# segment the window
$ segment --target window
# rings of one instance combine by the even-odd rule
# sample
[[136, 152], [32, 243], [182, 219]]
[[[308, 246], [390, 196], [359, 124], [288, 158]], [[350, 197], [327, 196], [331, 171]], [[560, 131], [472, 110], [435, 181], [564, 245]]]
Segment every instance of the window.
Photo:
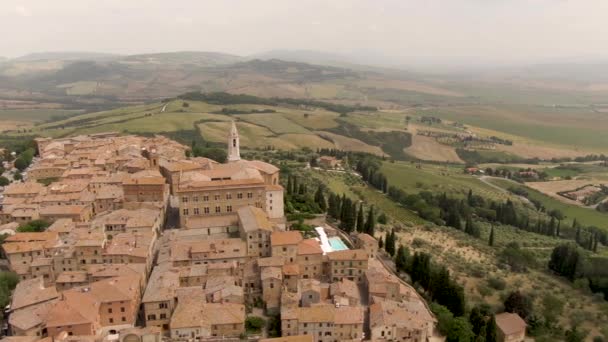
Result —
[[126, 322], [126, 317], [122, 316], [124, 317], [121, 318], [122, 322]]
[[184, 196], [183, 198], [182, 196], [182, 201], [183, 203], [187, 203], [188, 201], [188, 197]]
[[242, 199], [243, 197], [243, 193], [237, 193], [237, 199]]
[[232, 199], [232, 195], [229, 193], [227, 194], [226, 195], [226, 199], [228, 200]]
[[232, 213], [232, 207], [233, 206], [229, 205], [226, 207], [226, 211], [230, 213], [231, 211]]
[[112, 313], [112, 308], [109, 308], [108, 311], [108, 313]]
[[160, 315], [160, 319], [166, 319], [166, 314], [165, 313], [161, 313]]
[[203, 201], [207, 202], [208, 200], [209, 202], [209, 196], [205, 195], [204, 197], [203, 195]]
[[247, 198], [251, 199], [253, 197], [253, 193], [252, 192], [248, 192], [247, 194]]
[[183, 211], [183, 215], [187, 216], [188, 214], [189, 216], [189, 210], [188, 208], [184, 208]]
[[125, 308], [123, 307], [121, 307], [121, 312], [125, 312]]
[[210, 212], [210, 211], [209, 207], [205, 207], [204, 209], [204, 213], [207, 214], [211, 213]]
[[109, 323], [113, 323], [113, 318], [109, 318]]
[[219, 201], [220, 199], [220, 195], [217, 195], [217, 193], [214, 197], [215, 201]]
[[222, 212], [221, 211], [221, 207], [220, 206], [216, 206], [215, 208], [215, 212], [218, 213]]
[[159, 308], [161, 309], [166, 308], [168, 307], [167, 303], [159, 303]]
[[198, 202], [199, 201], [199, 197], [198, 196], [194, 196], [193, 199], [194, 202]]
[[200, 212], [199, 208], [194, 208], [194, 215], [199, 215], [200, 213]]

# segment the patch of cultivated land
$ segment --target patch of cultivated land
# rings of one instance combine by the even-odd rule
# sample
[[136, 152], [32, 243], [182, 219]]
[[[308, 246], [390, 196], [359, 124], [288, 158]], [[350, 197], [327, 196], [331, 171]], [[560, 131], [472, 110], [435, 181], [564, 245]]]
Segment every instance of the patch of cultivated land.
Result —
[[318, 135], [333, 142], [337, 149], [348, 151], [363, 152], [369, 153], [381, 156], [385, 155], [385, 154], [380, 147], [376, 146], [369, 145], [357, 139], [346, 137], [338, 134], [322, 131], [316, 132]]
[[510, 196], [503, 193], [499, 193], [495, 189], [481, 181], [476, 177], [464, 174], [461, 167], [451, 166], [445, 166], [425, 164], [419, 165], [415, 163], [401, 162], [383, 162], [381, 170], [389, 179], [389, 184], [400, 188], [408, 193], [417, 193], [426, 190], [436, 192], [443, 192], [460, 196], [465, 196], [470, 189], [477, 194], [494, 199], [505, 199]]
[[507, 145], [497, 144], [495, 145], [497, 150], [502, 151], [519, 156], [523, 158], [537, 158], [546, 160], [554, 158], [559, 158], [568, 157], [573, 158], [590, 154], [589, 151], [578, 150], [566, 148], [552, 147], [534, 144], [514, 142], [513, 145]]
[[608, 134], [604, 134], [608, 129], [608, 117], [604, 114], [595, 112], [589, 108], [567, 108], [525, 105], [470, 105], [468, 106], [457, 106], [441, 107], [418, 111], [418, 114], [431, 115], [479, 127], [506, 133], [536, 141], [541, 141], [548, 145], [567, 146], [574, 151], [583, 150], [606, 151], [608, 144]]
[[310, 131], [277, 113], [265, 113], [263, 114], [247, 114], [237, 115], [237, 117], [244, 121], [268, 128], [268, 129], [276, 134], [294, 133], [303, 134], [310, 134]]
[[582, 205], [582, 203], [566, 198], [558, 194], [560, 192], [571, 191], [582, 187], [586, 185], [599, 183], [591, 180], [558, 180], [560, 181], [538, 182], [526, 182], [525, 185], [563, 202], [568, 204], [577, 205]]
[[463, 163], [453, 147], [452, 147], [438, 143], [435, 138], [417, 135], [412, 135], [412, 146], [404, 149], [407, 154], [421, 160], [455, 163]]
[[594, 209], [584, 208], [577, 205], [569, 204], [536, 190], [524, 185], [518, 185], [509, 180], [494, 178], [490, 178], [488, 181], [506, 190], [516, 186], [528, 192], [528, 197], [529, 199], [538, 201], [549, 210], [554, 209], [560, 210], [567, 218], [568, 224], [570, 224], [573, 218], [577, 218], [577, 221], [584, 225], [605, 228], [608, 221], [608, 214], [602, 213]]

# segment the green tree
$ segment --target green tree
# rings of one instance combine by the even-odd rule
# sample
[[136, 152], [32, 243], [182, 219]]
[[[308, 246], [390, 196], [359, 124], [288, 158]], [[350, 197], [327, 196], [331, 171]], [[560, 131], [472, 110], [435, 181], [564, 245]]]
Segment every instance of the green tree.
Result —
[[437, 303], [438, 302], [434, 302], [429, 305], [431, 310], [438, 320], [437, 327], [439, 331], [442, 335], [447, 335], [449, 331], [452, 321], [454, 318], [453, 314], [444, 306]]
[[0, 186], [6, 186], [10, 184], [10, 183], [9, 179], [3, 176], [0, 176]]
[[488, 342], [497, 342], [497, 327], [495, 317], [495, 315], [492, 315], [486, 327], [486, 336], [485, 341]]
[[245, 323], [246, 330], [252, 332], [260, 332], [264, 327], [266, 323], [266, 322], [262, 317], [254, 316], [250, 316], [246, 318]]
[[446, 338], [446, 342], [470, 342], [474, 339], [475, 335], [472, 330], [471, 324], [463, 317], [455, 317], [451, 322], [449, 326]]
[[14, 161], [14, 165], [19, 171], [23, 171], [27, 168], [28, 164], [27, 163], [23, 158], [19, 157]]
[[400, 244], [396, 254], [395, 260], [396, 268], [399, 272], [405, 272], [407, 269], [407, 265], [409, 257], [409, 249]]
[[528, 318], [531, 314], [533, 309], [533, 303], [530, 297], [527, 296], [518, 291], [514, 291], [509, 294], [504, 303], [505, 311], [513, 313], [517, 313], [520, 317], [524, 319]]
[[488, 243], [489, 246], [494, 246], [495, 233], [494, 230], [494, 226], [492, 223]]
[[378, 223], [382, 224], [384, 224], [382, 225], [387, 224], [388, 220], [386, 215], [383, 213], [381, 213], [378, 217]]
[[43, 220], [33, 220], [20, 226], [17, 229], [18, 232], [41, 232], [43, 231], [50, 226], [50, 222]]
[[325, 200], [325, 195], [324, 197], [322, 185], [319, 185], [315, 194], [314, 199], [315, 203], [318, 205], [322, 212], [326, 212], [327, 210], [327, 204]]
[[375, 230], [375, 221], [374, 210], [374, 206], [372, 205], [369, 210], [368, 212], [367, 221], [366, 220], [364, 229], [366, 233], [372, 236], [374, 236]]
[[361, 201], [359, 208], [357, 217], [357, 221], [356, 225], [357, 229], [357, 232], [362, 233], [364, 232], [364, 228], [365, 224], [364, 219], [363, 203]]

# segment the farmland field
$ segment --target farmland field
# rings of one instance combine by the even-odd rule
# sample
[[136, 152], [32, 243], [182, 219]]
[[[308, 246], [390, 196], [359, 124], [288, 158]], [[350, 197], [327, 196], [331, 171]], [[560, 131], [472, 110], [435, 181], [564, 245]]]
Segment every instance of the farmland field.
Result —
[[589, 109], [558, 108], [535, 106], [509, 105], [501, 106], [456, 106], [417, 111], [417, 114], [431, 115], [467, 124], [510, 134], [530, 140], [542, 142], [555, 146], [567, 146], [573, 149], [605, 150], [608, 143], [608, 137], [605, 133], [608, 128], [608, 117], [600, 113], [596, 113]]
[[504, 199], [508, 196], [500, 192], [473, 176], [463, 174], [462, 167], [432, 165], [430, 164], [422, 164], [418, 169], [414, 163], [398, 162], [391, 163], [385, 162], [382, 166], [381, 170], [389, 179], [389, 184], [398, 187], [408, 193], [417, 193], [424, 190], [442, 192], [459, 196], [464, 196], [468, 193], [469, 189], [476, 193], [486, 197], [493, 198]]
[[[566, 204], [559, 200], [553, 198], [538, 191], [523, 185], [515, 185], [515, 186], [523, 189], [528, 192], [528, 198], [539, 201], [548, 209], [557, 209], [563, 212], [569, 222], [571, 222], [573, 217], [578, 219], [576, 220], [583, 224], [596, 226], [601, 228], [605, 228], [608, 221], [608, 214], [601, 213], [593, 209], [583, 208], [579, 206]], [[507, 180], [492, 178], [490, 182], [506, 190], [514, 186], [513, 182]]]

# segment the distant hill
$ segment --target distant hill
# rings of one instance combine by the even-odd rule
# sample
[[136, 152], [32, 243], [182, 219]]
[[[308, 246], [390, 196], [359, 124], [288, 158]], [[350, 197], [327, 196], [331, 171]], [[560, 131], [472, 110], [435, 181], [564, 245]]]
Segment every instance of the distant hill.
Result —
[[200, 67], [205, 67], [223, 65], [245, 61], [247, 59], [239, 56], [216, 52], [181, 51], [183, 52], [154, 53], [156, 54], [143, 54], [127, 56], [121, 59], [120, 62], [125, 63], [143, 63], [179, 65], [186, 64], [191, 64]]
[[246, 57], [216, 52], [192, 51], [140, 54], [126, 56], [86, 52], [54, 52], [33, 54], [0, 62], [0, 100], [34, 101], [33, 107], [41, 103], [55, 107], [86, 110], [92, 106], [96, 109], [154, 101], [193, 91], [245, 94], [263, 97], [302, 98], [354, 105], [358, 104], [389, 109], [408, 107], [508, 103], [541, 105], [545, 106], [603, 104], [608, 103], [608, 78], [606, 64], [560, 65], [531, 66], [526, 68], [505, 68], [475, 73], [447, 74], [414, 72], [363, 63], [371, 55], [364, 53], [360, 56], [335, 54], [305, 50], [277, 50]]
[[22, 56], [14, 59], [16, 61], [25, 62], [30, 61], [57, 60], [65, 61], [82, 60], [97, 60], [95, 61], [118, 59], [120, 55], [104, 53], [90, 52], [42, 52], [38, 53], [34, 53]]

